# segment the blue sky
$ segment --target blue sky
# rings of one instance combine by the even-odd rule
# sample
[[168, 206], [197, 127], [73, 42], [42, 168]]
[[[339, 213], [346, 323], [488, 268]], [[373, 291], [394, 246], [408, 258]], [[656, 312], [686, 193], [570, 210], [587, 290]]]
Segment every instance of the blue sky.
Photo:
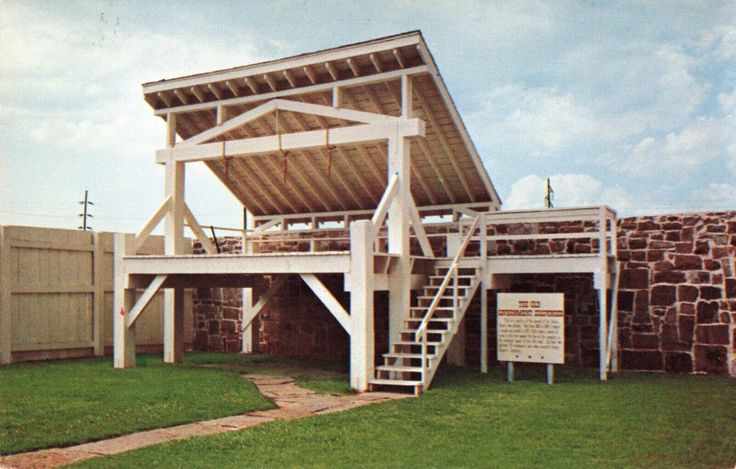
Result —
[[[0, 0], [0, 223], [77, 228], [78, 202], [87, 188], [94, 203], [92, 227], [101, 231], [137, 231], [163, 198], [163, 170], [153, 163], [154, 150], [164, 145], [164, 126], [142, 99], [140, 83], [283, 57], [416, 29], [421, 29], [506, 208], [542, 208], [545, 178], [551, 176], [556, 206], [608, 203], [622, 215], [736, 209], [736, 1], [643, 2], [339, 1], [77, 1], [61, 2]], [[203, 166], [189, 166], [186, 199], [202, 223], [237, 227], [240, 223], [241, 207]]]

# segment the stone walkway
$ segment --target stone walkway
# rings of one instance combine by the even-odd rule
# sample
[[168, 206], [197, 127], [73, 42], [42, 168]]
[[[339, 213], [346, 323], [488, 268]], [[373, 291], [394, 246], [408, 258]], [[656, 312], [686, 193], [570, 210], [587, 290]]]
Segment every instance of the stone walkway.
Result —
[[273, 400], [278, 408], [222, 418], [141, 432], [105, 440], [64, 448], [56, 448], [0, 457], [0, 468], [17, 468], [22, 469], [51, 468], [101, 456], [107, 456], [155, 444], [197, 436], [235, 431], [276, 420], [288, 420], [343, 411], [375, 403], [410, 397], [410, 395], [378, 392], [335, 396], [316, 393], [297, 386], [292, 378], [266, 376], [244, 375], [243, 377], [254, 383], [263, 395]]

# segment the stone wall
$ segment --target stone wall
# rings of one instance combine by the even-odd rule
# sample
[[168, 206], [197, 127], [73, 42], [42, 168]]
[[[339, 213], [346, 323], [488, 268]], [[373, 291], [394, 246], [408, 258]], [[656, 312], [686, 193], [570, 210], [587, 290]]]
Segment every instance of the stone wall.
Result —
[[[688, 373], [736, 374], [736, 212], [723, 212], [624, 218], [618, 221], [619, 260], [622, 268], [619, 296], [620, 369]], [[347, 358], [349, 338], [299, 278], [289, 282], [256, 322], [257, 352], [318, 358]], [[509, 291], [565, 292], [566, 300], [566, 363], [576, 366], [595, 367], [598, 363], [598, 301], [591, 275], [516, 275]], [[195, 321], [198, 349], [229, 351], [239, 347], [240, 290], [215, 289], [197, 291]], [[585, 253], [598, 251], [597, 239], [568, 241], [498, 242], [488, 250], [499, 254]], [[479, 362], [479, 301], [477, 295], [465, 318], [467, 339], [466, 356], [470, 364]], [[386, 294], [377, 292], [376, 317], [377, 353], [387, 348]], [[344, 238], [323, 241], [329, 249], [346, 249], [346, 231], [336, 230], [323, 234], [327, 238]], [[325, 279], [338, 299], [348, 308], [349, 295], [342, 291], [342, 279]], [[300, 243], [261, 244], [260, 251], [305, 250]], [[495, 357], [495, 314], [489, 314], [491, 363]], [[526, 225], [498, 227], [499, 233], [520, 234], [529, 231]], [[543, 227], [539, 230], [581, 231], [579, 226]], [[489, 292], [489, 311], [495, 311], [495, 292]], [[432, 239], [438, 248], [443, 248], [443, 238]]]

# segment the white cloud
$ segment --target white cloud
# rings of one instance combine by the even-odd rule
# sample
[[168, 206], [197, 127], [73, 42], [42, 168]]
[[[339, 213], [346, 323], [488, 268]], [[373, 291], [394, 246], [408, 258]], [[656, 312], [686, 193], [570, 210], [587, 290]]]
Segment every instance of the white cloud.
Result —
[[[550, 184], [554, 192], [553, 197], [553, 203], [555, 207], [568, 207], [606, 204], [613, 207], [630, 205], [630, 198], [624, 190], [618, 187], [606, 185], [597, 179], [587, 174], [555, 174], [550, 177]], [[518, 180], [511, 185], [511, 192], [504, 205], [504, 209], [543, 208], [546, 194], [546, 183], [545, 179], [535, 174], [531, 174]]]
[[609, 157], [608, 164], [616, 170], [639, 176], [670, 176], [676, 173], [686, 179], [696, 171], [715, 162], [722, 161], [724, 166], [728, 166], [729, 153], [736, 142], [736, 131], [730, 118], [702, 118], [692, 122], [680, 131], [668, 133], [664, 138], [645, 137], [632, 147], [628, 155], [614, 159]]

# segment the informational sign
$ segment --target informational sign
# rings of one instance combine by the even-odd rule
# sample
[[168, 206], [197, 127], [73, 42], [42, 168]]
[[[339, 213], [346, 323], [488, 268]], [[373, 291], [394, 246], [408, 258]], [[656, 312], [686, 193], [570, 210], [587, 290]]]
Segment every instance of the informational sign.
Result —
[[553, 364], [564, 364], [564, 293], [499, 293], [497, 297], [497, 357], [498, 361], [517, 362], [529, 362]]

